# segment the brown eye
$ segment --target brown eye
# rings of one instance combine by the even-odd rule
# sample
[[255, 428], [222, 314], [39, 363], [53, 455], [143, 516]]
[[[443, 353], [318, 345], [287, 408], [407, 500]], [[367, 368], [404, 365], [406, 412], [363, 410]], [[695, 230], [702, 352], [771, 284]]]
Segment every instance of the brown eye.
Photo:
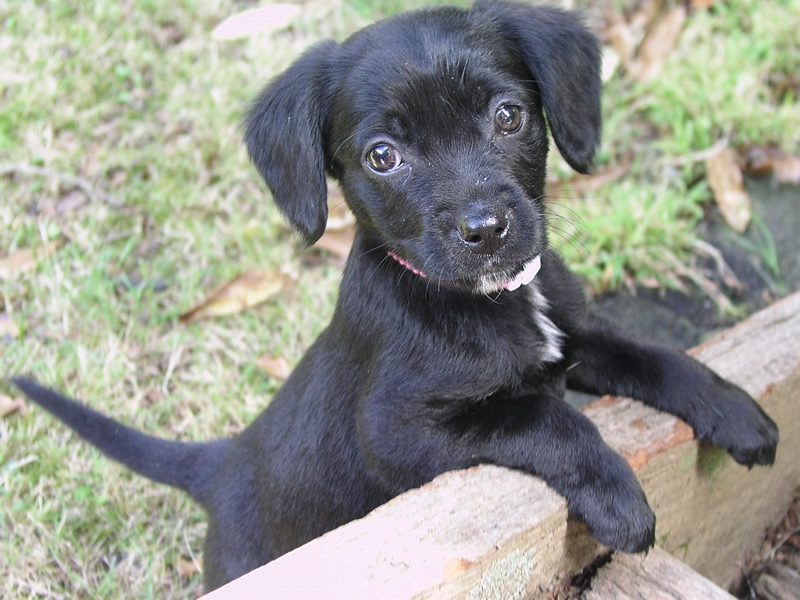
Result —
[[366, 159], [370, 168], [376, 172], [381, 173], [387, 173], [395, 170], [403, 164], [403, 160], [401, 154], [392, 146], [388, 144], [382, 143], [375, 145], [367, 154]]
[[518, 106], [504, 104], [499, 107], [495, 114], [495, 124], [500, 131], [505, 134], [514, 133], [520, 129], [523, 120], [522, 111]]

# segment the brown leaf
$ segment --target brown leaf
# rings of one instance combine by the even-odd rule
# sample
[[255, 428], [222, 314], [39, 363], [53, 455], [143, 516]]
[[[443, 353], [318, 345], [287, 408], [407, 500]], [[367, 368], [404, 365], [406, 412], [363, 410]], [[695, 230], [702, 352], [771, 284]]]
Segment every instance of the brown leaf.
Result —
[[16, 324], [7, 313], [0, 313], [0, 338], [9, 337], [13, 339], [19, 337], [19, 330]]
[[176, 566], [180, 576], [184, 578], [189, 578], [199, 573], [202, 567], [202, 559], [193, 559], [184, 557], [180, 557]]
[[750, 146], [745, 153], [743, 170], [746, 174], [757, 177], [772, 175], [776, 182], [800, 185], [800, 156], [787, 153], [776, 148], [761, 146]]
[[657, 75], [661, 70], [669, 55], [675, 48], [683, 28], [686, 16], [686, 10], [683, 5], [679, 5], [659, 15], [646, 33], [638, 48], [635, 75], [640, 80], [649, 79]]
[[745, 231], [751, 219], [751, 201], [743, 186], [741, 169], [738, 164], [736, 152], [729, 147], [706, 159], [707, 180], [713, 192], [714, 198], [726, 222], [736, 231], [740, 233]]
[[328, 220], [325, 228], [330, 231], [336, 231], [352, 227], [355, 223], [355, 218], [345, 202], [341, 190], [335, 185], [329, 183], [328, 190]]
[[8, 255], [0, 259], [0, 280], [12, 280], [17, 278], [21, 274], [35, 269], [40, 262], [55, 252], [61, 244], [61, 240], [53, 240], [35, 248], [31, 248], [19, 249]]
[[283, 381], [287, 379], [292, 370], [291, 367], [286, 359], [280, 356], [264, 355], [256, 359], [256, 366], [260, 369], [279, 381]]
[[23, 400], [19, 398], [14, 399], [6, 395], [0, 393], [0, 418], [4, 418], [13, 413], [18, 411], [22, 414], [27, 414], [27, 409]]
[[[609, 9], [606, 16], [607, 25], [604, 34], [604, 39], [623, 66], [627, 69], [633, 55], [635, 47], [634, 34], [629, 23], [625, 19], [623, 14], [615, 10]], [[604, 52], [604, 74], [607, 70], [605, 66], [606, 55]]]
[[777, 157], [773, 163], [773, 176], [776, 181], [780, 183], [787, 183], [795, 185], [800, 185], [800, 156], [787, 154]]
[[343, 263], [347, 258], [351, 249], [355, 233], [355, 227], [351, 225], [350, 227], [338, 231], [326, 230], [320, 239], [315, 243], [314, 247], [325, 250], [331, 254], [337, 259]]
[[690, 0], [690, 6], [692, 10], [703, 9], [709, 9], [717, 4], [718, 0]]
[[212, 38], [216, 40], [230, 40], [253, 36], [258, 34], [269, 33], [286, 28], [290, 23], [300, 12], [300, 7], [292, 4], [271, 4], [259, 8], [249, 9], [225, 19], [212, 31]]
[[622, 163], [611, 165], [590, 175], [575, 175], [568, 179], [547, 183], [546, 192], [546, 197], [557, 199], [564, 196], [573, 197], [579, 197], [596, 191], [606, 184], [617, 180], [622, 177], [629, 171], [631, 162], [628, 156]]
[[88, 203], [88, 198], [86, 194], [79, 189], [73, 189], [63, 194], [56, 207], [56, 211], [60, 214], [69, 213], [74, 211]]
[[187, 311], [180, 315], [180, 321], [184, 323], [195, 321], [200, 319], [227, 315], [237, 313], [259, 304], [280, 293], [287, 283], [285, 277], [270, 269], [252, 269], [241, 274], [212, 291], [200, 302]]

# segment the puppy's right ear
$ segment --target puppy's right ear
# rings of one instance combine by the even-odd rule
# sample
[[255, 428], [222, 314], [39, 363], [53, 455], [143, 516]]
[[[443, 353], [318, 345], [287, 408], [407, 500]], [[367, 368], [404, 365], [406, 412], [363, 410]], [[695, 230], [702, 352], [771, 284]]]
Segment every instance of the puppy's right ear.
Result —
[[327, 107], [327, 87], [324, 77], [329, 58], [338, 46], [332, 41], [314, 46], [294, 62], [289, 68], [276, 78], [254, 99], [246, 116], [244, 140], [249, 156], [270, 189], [276, 204], [286, 220], [303, 238], [309, 246], [317, 241], [324, 231], [327, 219], [327, 190], [323, 133], [323, 124]]

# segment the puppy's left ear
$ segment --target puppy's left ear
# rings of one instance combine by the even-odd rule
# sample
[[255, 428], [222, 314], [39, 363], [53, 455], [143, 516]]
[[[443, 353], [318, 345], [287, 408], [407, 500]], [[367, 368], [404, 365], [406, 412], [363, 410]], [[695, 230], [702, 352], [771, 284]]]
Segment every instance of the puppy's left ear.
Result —
[[500, 1], [486, 0], [475, 3], [474, 10], [497, 24], [504, 36], [518, 52], [538, 85], [551, 132], [562, 155], [575, 170], [581, 173], [588, 173], [601, 136], [601, 100], [600, 53], [597, 39], [583, 26], [576, 14], [549, 7], [509, 3]]
[[329, 59], [338, 46], [333, 42], [324, 42], [310, 49], [265, 88], [252, 103], [244, 121], [245, 129], [244, 140], [249, 156], [270, 189], [276, 204], [285, 218], [309, 246], [317, 241], [324, 231], [327, 219], [327, 191], [323, 126], [328, 101], [325, 74]]

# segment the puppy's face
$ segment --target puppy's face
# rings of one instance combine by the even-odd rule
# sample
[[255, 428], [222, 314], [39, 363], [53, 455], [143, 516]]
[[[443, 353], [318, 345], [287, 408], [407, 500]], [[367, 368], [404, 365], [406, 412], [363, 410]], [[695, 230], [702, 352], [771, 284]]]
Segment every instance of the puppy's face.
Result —
[[325, 174], [338, 178], [366, 244], [438, 285], [489, 293], [529, 282], [538, 267], [538, 257], [546, 245], [543, 199], [548, 127], [564, 158], [581, 173], [588, 170], [600, 133], [599, 53], [596, 39], [583, 28], [574, 15], [554, 9], [489, 0], [480, 0], [472, 9], [440, 8], [402, 14], [366, 28], [340, 45], [330, 42], [315, 46], [262, 92], [248, 113], [245, 140], [250, 156], [269, 186], [280, 210], [309, 244], [323, 233], [327, 216]]
[[[361, 227], [376, 247], [383, 245], [392, 257], [436, 284], [489, 293], [507, 287], [540, 253], [546, 244], [542, 202], [548, 138], [539, 95], [527, 69], [495, 32], [452, 29], [442, 33], [423, 26], [401, 27], [390, 21], [389, 26], [377, 27], [356, 40], [354, 52], [345, 47], [344, 63], [350, 66], [334, 90], [326, 140], [332, 168]], [[396, 39], [400, 30], [404, 41]]]

